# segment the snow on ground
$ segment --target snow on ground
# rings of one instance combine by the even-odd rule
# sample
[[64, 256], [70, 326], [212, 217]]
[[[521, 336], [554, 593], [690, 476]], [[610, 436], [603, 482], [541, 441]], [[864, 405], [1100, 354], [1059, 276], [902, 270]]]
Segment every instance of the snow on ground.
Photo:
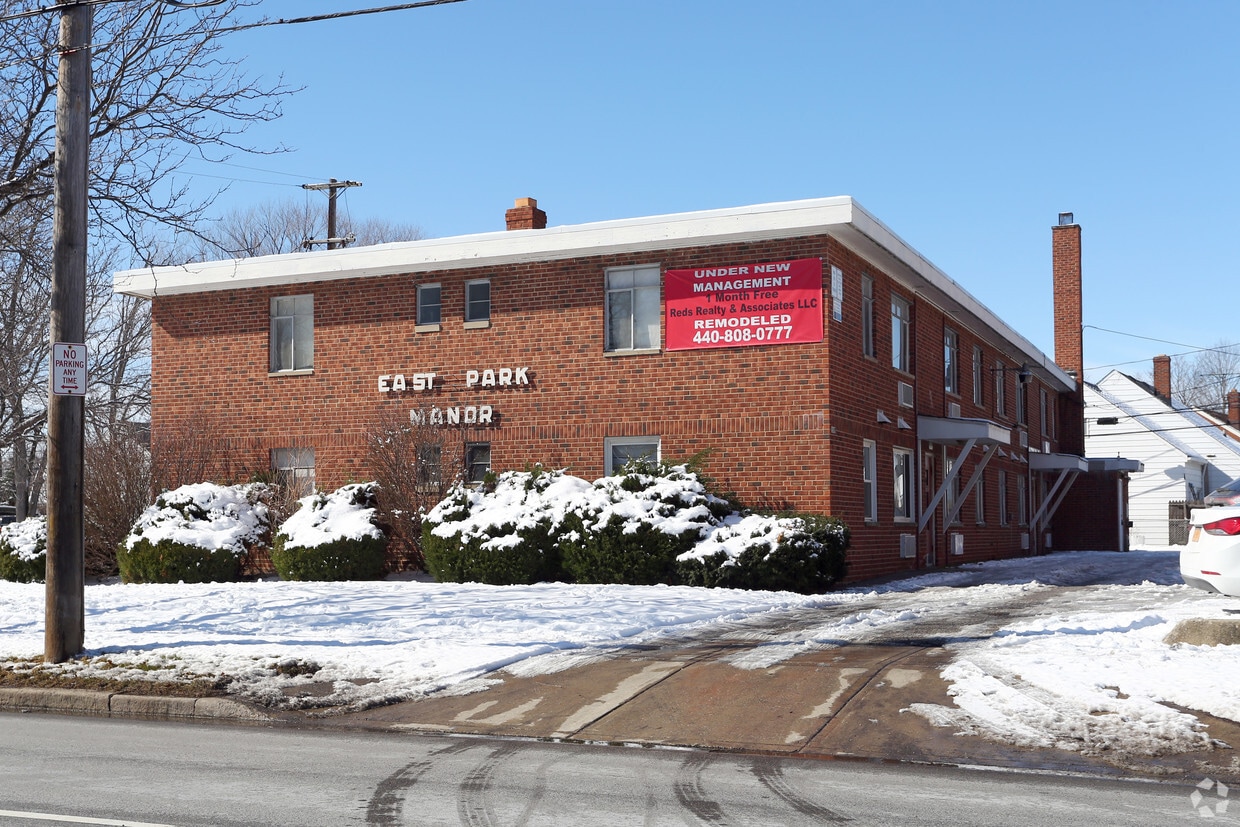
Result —
[[[1203, 748], [1207, 739], [1192, 710], [1240, 721], [1240, 646], [1169, 646], [1161, 641], [1181, 618], [1226, 617], [1240, 602], [1181, 585], [1176, 550], [1119, 553], [1072, 552], [974, 565], [819, 596], [690, 588], [546, 584], [507, 587], [400, 580], [340, 583], [278, 582], [187, 585], [90, 585], [86, 591], [86, 658], [57, 668], [87, 674], [153, 678], [227, 675], [234, 679], [233, 691], [273, 703], [311, 683], [333, 683], [331, 701], [360, 707], [447, 689], [466, 691], [499, 667], [525, 674], [546, 673], [635, 644], [729, 628], [779, 612], [797, 612], [797, 629], [772, 636], [732, 660], [736, 668], [763, 668], [806, 651], [941, 625], [987, 617], [992, 606], [999, 621], [968, 624], [946, 642], [954, 660], [944, 672], [956, 705], [919, 704], [909, 710], [939, 724], [1026, 746], [1056, 746], [1088, 752], [1116, 749], [1147, 755]], [[43, 645], [44, 585], [0, 582], [0, 661], [40, 657]], [[1031, 613], [1002, 612], [1030, 598]]]

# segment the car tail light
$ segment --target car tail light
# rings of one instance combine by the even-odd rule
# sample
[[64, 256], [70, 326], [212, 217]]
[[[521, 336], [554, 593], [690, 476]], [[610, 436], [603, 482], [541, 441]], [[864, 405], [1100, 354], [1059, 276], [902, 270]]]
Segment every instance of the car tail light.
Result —
[[1203, 530], [1212, 535], [1220, 535], [1231, 536], [1240, 535], [1240, 517], [1230, 517], [1218, 521], [1202, 524]]

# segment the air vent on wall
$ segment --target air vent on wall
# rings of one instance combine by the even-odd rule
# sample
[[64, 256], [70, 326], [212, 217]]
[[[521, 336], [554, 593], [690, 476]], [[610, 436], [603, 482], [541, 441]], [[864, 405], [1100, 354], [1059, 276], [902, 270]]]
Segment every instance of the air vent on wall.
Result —
[[1019, 443], [1021, 448], [1028, 448], [1028, 434], [1024, 431], [1020, 431]]
[[916, 557], [916, 535], [912, 534], [900, 534], [900, 558], [910, 559]]
[[952, 418], [961, 418], [961, 407], [959, 403], [953, 402], [948, 404], [948, 416]]
[[911, 408], [915, 406], [914, 395], [914, 390], [911, 384], [903, 382], [899, 382], [898, 387], [899, 405]]
[[963, 555], [964, 551], [964, 535], [961, 533], [952, 533], [950, 536], [950, 553], [955, 556]]

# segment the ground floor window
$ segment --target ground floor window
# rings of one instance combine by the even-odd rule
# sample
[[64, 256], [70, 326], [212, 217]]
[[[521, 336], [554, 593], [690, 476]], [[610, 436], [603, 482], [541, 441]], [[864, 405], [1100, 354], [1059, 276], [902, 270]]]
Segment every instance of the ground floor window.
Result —
[[997, 488], [999, 521], [1000, 525], [1005, 526], [1010, 523], [1010, 513], [1008, 503], [1008, 495], [1007, 472], [1001, 469], [998, 473], [998, 483]]
[[465, 449], [465, 468], [466, 478], [469, 483], [481, 483], [490, 469], [491, 463], [491, 443], [467, 443]]
[[1027, 509], [1026, 484], [1024, 477], [1017, 475], [1016, 480], [1017, 514], [1018, 524], [1022, 526], [1026, 525], [1028, 520]]
[[298, 498], [312, 494], [315, 489], [315, 448], [279, 448], [271, 450], [271, 465], [281, 483], [292, 496]]
[[863, 440], [862, 464], [864, 495], [864, 521], [873, 522], [877, 521], [877, 492], [876, 469], [876, 443], [872, 440]]
[[440, 486], [442, 479], [442, 446], [437, 444], [423, 444], [418, 447], [417, 481], [419, 486], [426, 489], [434, 489]]
[[643, 459], [653, 462], [658, 462], [660, 458], [660, 437], [641, 436], [643, 437], [613, 437], [605, 439], [605, 475], [617, 474], [628, 462]]
[[975, 500], [975, 521], [977, 525], [983, 525], [986, 523], [985, 508], [985, 478], [979, 479], [973, 489]]
[[899, 521], [911, 521], [913, 517], [913, 473], [912, 452], [906, 449], [897, 448], [893, 450], [894, 466], [894, 518]]

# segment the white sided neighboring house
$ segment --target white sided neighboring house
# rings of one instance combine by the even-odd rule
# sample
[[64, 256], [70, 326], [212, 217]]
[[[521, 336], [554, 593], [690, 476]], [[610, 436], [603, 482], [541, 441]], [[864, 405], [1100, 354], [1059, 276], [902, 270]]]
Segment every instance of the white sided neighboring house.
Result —
[[1182, 407], [1147, 383], [1113, 370], [1095, 384], [1084, 384], [1086, 455], [1093, 457], [1121, 456], [1141, 460], [1145, 470], [1129, 474], [1129, 513], [1132, 524], [1130, 535], [1134, 547], [1179, 544], [1187, 541], [1187, 512], [1177, 523], [1170, 514], [1171, 502], [1199, 503], [1211, 491], [1240, 477], [1240, 444], [1232, 429], [1212, 415]]

